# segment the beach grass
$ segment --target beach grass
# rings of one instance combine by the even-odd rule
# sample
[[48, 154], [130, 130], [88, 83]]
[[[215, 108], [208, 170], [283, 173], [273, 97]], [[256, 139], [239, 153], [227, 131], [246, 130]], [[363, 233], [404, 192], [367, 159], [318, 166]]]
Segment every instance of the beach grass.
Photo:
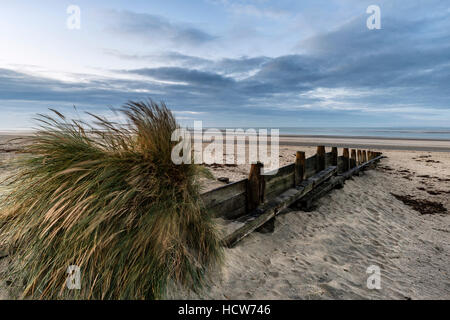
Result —
[[[171, 134], [179, 125], [164, 103], [147, 102], [128, 102], [120, 111], [127, 119], [127, 124], [119, 124], [91, 114], [95, 121], [88, 123], [78, 120], [70, 120], [54, 109], [54, 116], [39, 115], [40, 129], [23, 149], [24, 154], [16, 164], [19, 170], [6, 181], [12, 191], [7, 195], [1, 214], [1, 240], [11, 245], [14, 276], [25, 284], [24, 296], [42, 299], [74, 298], [79, 299], [160, 299], [165, 297], [169, 283], [174, 282], [193, 290], [198, 290], [206, 283], [209, 270], [220, 265], [222, 254], [218, 233], [212, 219], [202, 206], [199, 194], [199, 176], [208, 174], [204, 168], [191, 164], [175, 165], [171, 159], [172, 148], [176, 142], [171, 141]], [[81, 273], [81, 289], [69, 291], [66, 285], [67, 270], [70, 265], [79, 266]]]

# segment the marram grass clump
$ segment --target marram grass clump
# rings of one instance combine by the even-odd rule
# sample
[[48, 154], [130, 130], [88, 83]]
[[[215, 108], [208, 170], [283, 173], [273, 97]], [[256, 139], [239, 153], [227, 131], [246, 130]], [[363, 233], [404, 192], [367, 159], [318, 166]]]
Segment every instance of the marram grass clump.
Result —
[[[54, 117], [40, 115], [41, 128], [24, 150], [27, 155], [20, 161], [19, 170], [9, 181], [12, 191], [3, 204], [0, 219], [2, 240], [10, 244], [14, 263], [11, 271], [25, 284], [24, 296], [43, 299], [73, 298], [80, 299], [160, 299], [165, 297], [167, 285], [172, 281], [195, 291], [204, 285], [208, 271], [220, 262], [222, 254], [219, 237], [211, 218], [203, 208], [199, 195], [198, 176], [205, 172], [199, 167], [191, 164], [175, 165], [171, 160], [171, 152], [175, 142], [171, 142], [171, 134], [178, 126], [173, 116], [163, 103], [159, 104], [150, 101], [145, 103], [128, 103], [121, 110], [128, 120], [127, 125], [119, 125], [95, 115], [95, 125], [68, 119], [56, 111]], [[66, 286], [67, 270], [70, 265], [80, 266], [81, 275], [81, 290], [68, 290]]]

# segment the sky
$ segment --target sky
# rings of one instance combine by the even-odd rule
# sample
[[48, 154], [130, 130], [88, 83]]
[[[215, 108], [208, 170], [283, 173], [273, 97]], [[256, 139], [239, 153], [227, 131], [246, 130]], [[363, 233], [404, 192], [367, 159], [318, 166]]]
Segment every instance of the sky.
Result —
[[[2, 1], [0, 9], [0, 131], [35, 127], [34, 117], [53, 108], [73, 117], [85, 117], [84, 110], [114, 118], [112, 111], [130, 100], [146, 100], [164, 101], [182, 125], [190, 125], [195, 120], [202, 120], [205, 127], [312, 127], [316, 126], [349, 127], [450, 127], [450, 1], [424, 0], [206, 0], [108, 0]], [[366, 21], [372, 14], [365, 12], [371, 4], [380, 7], [381, 29], [368, 29]], [[67, 27], [74, 13], [66, 11], [72, 4], [80, 9], [79, 29]]]

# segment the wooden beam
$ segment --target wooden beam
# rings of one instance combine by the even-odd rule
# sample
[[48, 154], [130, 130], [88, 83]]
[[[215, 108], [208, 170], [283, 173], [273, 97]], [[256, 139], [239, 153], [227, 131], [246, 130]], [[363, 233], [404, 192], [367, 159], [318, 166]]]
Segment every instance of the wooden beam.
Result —
[[364, 149], [362, 153], [363, 159], [363, 163], [367, 162], [368, 160], [367, 155], [367, 151], [365, 150]]
[[319, 146], [317, 147], [316, 160], [316, 173], [317, 173], [325, 169], [325, 146]]
[[357, 165], [360, 165], [362, 162], [362, 151], [358, 149], [357, 152]]
[[305, 152], [298, 151], [296, 152], [295, 169], [295, 186], [299, 185], [304, 179], [305, 171], [306, 173], [305, 166]]
[[260, 204], [264, 202], [264, 195], [265, 181], [264, 177], [261, 173], [263, 168], [263, 165], [260, 161], [255, 164], [251, 164], [251, 167], [248, 180], [247, 191], [247, 208], [248, 212], [252, 211], [257, 208]]

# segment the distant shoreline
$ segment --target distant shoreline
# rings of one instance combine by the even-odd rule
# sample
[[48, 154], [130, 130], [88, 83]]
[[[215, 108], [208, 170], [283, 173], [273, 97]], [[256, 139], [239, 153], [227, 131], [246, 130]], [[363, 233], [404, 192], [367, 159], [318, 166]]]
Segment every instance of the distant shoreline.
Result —
[[385, 137], [353, 136], [338, 136], [316, 135], [304, 136], [294, 135], [280, 135], [279, 146], [313, 146], [322, 145], [330, 147], [333, 146], [341, 148], [347, 147], [350, 148], [364, 148], [378, 150], [398, 150], [450, 152], [450, 140], [444, 139], [421, 139], [407, 138]]
[[[341, 148], [343, 147], [356, 148], [364, 148], [378, 150], [408, 150], [423, 151], [450, 152], [450, 139], [403, 138], [391, 137], [354, 136], [330, 135], [304, 135], [280, 134], [279, 146], [312, 146], [323, 145], [329, 147], [333, 146]], [[0, 131], [0, 144], [15, 137], [22, 137], [32, 135], [33, 131]], [[270, 137], [268, 141], [270, 144]]]
[[319, 138], [342, 139], [356, 139], [379, 140], [392, 140], [427, 141], [441, 141], [450, 142], [450, 139], [445, 139], [437, 138], [433, 139], [425, 138], [415, 138], [395, 137], [367, 136], [356, 136], [334, 135], [304, 135], [284, 134], [280, 134], [280, 138]]
[[[333, 135], [307, 135], [285, 134], [280, 134], [279, 137], [282, 138], [319, 138], [342, 139], [360, 139], [383, 140], [392, 140], [427, 141], [450, 141], [450, 139], [434, 138], [411, 138], [399, 137], [369, 136]], [[0, 131], [0, 136], [26, 136], [31, 135], [37, 131]]]

